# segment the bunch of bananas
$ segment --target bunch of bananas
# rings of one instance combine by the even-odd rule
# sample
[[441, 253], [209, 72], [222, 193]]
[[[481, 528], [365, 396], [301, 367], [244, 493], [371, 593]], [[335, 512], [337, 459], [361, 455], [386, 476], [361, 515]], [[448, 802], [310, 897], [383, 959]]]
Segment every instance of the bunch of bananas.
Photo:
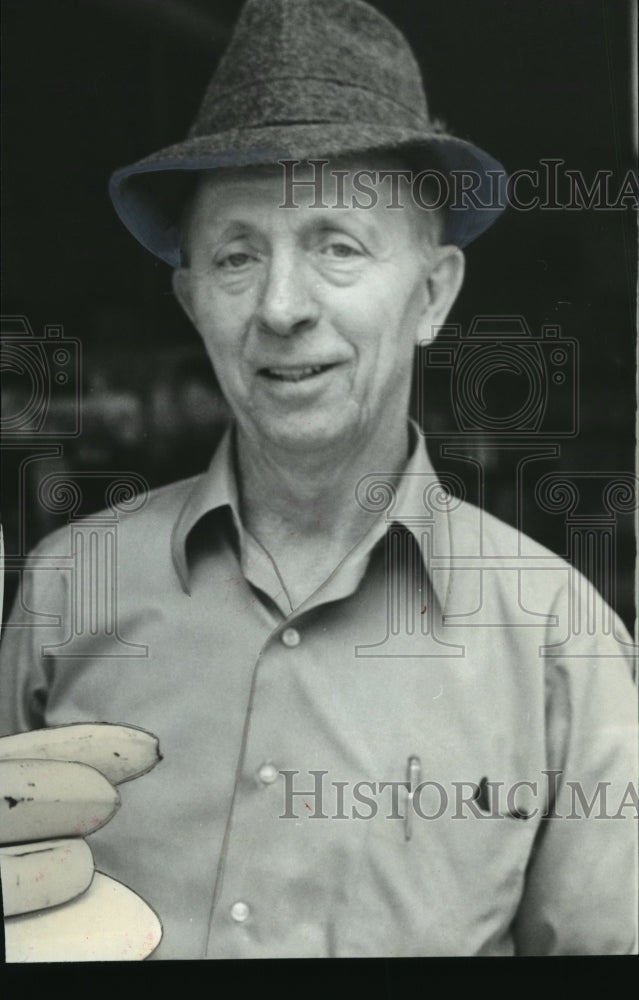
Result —
[[137, 895], [121, 883], [95, 871], [92, 851], [84, 838], [110, 820], [121, 804], [117, 785], [148, 772], [160, 759], [157, 737], [139, 728], [101, 723], [81, 723], [0, 737], [0, 868], [5, 925], [6, 961], [13, 962], [88, 961], [144, 959], [157, 947], [162, 935], [161, 923], [152, 909]]

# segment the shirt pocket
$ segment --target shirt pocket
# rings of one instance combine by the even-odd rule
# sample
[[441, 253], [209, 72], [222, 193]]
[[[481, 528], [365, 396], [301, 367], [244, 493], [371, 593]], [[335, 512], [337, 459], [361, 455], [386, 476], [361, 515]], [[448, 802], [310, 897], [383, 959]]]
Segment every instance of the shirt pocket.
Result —
[[533, 814], [528, 819], [504, 809], [485, 812], [474, 802], [460, 806], [454, 789], [431, 781], [415, 798], [411, 820], [405, 818], [409, 804], [406, 790], [400, 787], [394, 809], [389, 795], [377, 798], [375, 811], [365, 805], [359, 810], [368, 817], [349, 821], [361, 824], [360, 857], [351, 875], [337, 940], [345, 941], [343, 954], [400, 956], [501, 955], [514, 953], [510, 929], [520, 899], [538, 822]]

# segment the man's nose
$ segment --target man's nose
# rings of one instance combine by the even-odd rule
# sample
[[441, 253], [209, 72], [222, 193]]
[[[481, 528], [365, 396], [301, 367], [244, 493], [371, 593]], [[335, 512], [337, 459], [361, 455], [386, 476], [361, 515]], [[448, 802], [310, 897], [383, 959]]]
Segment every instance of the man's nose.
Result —
[[313, 285], [313, 277], [297, 250], [292, 249], [273, 254], [269, 262], [257, 307], [257, 320], [262, 331], [284, 337], [303, 332], [316, 324], [318, 318], [319, 308]]

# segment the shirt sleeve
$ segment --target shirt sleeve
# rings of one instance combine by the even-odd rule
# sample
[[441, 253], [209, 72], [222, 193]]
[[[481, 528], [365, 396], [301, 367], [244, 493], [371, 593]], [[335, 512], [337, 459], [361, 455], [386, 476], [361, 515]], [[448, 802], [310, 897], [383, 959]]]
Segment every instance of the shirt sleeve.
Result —
[[[526, 874], [525, 887], [514, 926], [517, 953], [521, 955], [608, 955], [637, 953], [638, 866], [637, 729], [637, 701], [634, 674], [634, 646], [622, 623], [610, 612], [611, 630], [590, 635], [586, 627], [546, 659], [546, 775], [548, 798]], [[584, 601], [602, 600], [582, 578], [579, 589]], [[569, 611], [580, 600], [573, 590]], [[587, 623], [587, 614], [569, 620]]]
[[27, 562], [27, 568], [22, 571], [18, 589], [11, 612], [3, 628], [0, 644], [0, 735], [38, 728], [44, 725], [44, 715], [50, 678], [49, 661], [44, 651], [48, 643], [58, 643], [66, 626], [63, 619], [64, 572], [54, 557], [44, 555], [44, 550], [39, 547], [30, 552]]

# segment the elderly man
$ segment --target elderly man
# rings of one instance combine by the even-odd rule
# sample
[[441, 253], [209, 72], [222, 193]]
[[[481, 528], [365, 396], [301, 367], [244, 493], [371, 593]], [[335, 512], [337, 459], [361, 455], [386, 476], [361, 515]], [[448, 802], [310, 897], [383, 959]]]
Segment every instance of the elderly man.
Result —
[[[157, 958], [200, 958], [628, 953], [636, 948], [635, 716], [629, 640], [619, 623], [604, 635], [569, 627], [596, 596], [585, 580], [546, 550], [441, 488], [408, 410], [415, 347], [435, 337], [464, 280], [463, 247], [495, 220], [501, 208], [488, 196], [499, 165], [481, 150], [438, 129], [428, 116], [417, 66], [403, 37], [376, 11], [358, 0], [249, 0], [187, 140], [114, 174], [111, 196], [124, 223], [143, 244], [174, 268], [174, 293], [201, 336], [234, 419], [204, 475], [157, 490], [118, 522], [117, 623], [122, 655], [112, 655], [108, 638], [88, 629], [67, 642], [78, 590], [55, 562], [69, 554], [69, 533], [60, 531], [37, 550], [51, 571], [30, 574], [22, 606], [50, 617], [51, 626], [7, 630], [1, 675], [3, 732], [91, 720], [127, 723], [159, 734], [164, 760], [124, 792], [121, 812], [90, 839], [98, 868], [129, 885], [158, 912], [164, 931]], [[472, 172], [476, 197], [444, 214], [434, 189], [398, 184], [408, 170], [453, 171]]]

